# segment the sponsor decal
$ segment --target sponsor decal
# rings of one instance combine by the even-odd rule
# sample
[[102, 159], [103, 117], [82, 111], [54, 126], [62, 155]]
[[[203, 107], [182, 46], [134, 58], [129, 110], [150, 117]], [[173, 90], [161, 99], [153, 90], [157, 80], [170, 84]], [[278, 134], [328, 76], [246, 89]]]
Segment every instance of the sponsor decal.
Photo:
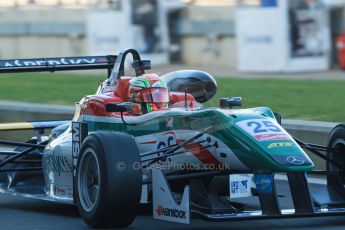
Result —
[[[150, 144], [155, 145], [157, 150], [167, 148], [173, 146], [180, 143], [184, 141], [188, 138], [193, 136], [195, 132], [192, 133], [185, 138], [181, 138], [181, 132], [180, 134], [173, 131], [168, 131], [170, 132], [158, 133], [151, 136], [145, 140], [140, 140], [140, 145], [146, 144]], [[195, 143], [193, 142], [183, 147], [185, 150], [191, 153], [195, 157], [202, 163], [213, 167], [211, 168], [215, 169], [224, 167], [224, 164], [219, 161], [214, 155], [212, 148], [210, 150], [206, 148], [200, 143]], [[163, 164], [174, 161], [169, 157], [163, 157], [156, 163]], [[217, 140], [213, 140], [210, 135], [209, 137], [208, 135], [207, 139], [207, 143], [214, 142], [214, 148], [219, 148]], [[156, 156], [164, 156], [165, 153], [160, 152]]]
[[309, 158], [306, 155], [302, 154], [294, 153], [297, 155], [290, 155], [292, 154], [287, 155], [279, 154], [270, 154], [270, 155], [278, 164], [286, 166], [301, 166], [299, 165], [308, 166], [313, 166], [313, 164]]
[[43, 170], [47, 172], [52, 172], [56, 173], [60, 176], [63, 173], [70, 173], [73, 171], [73, 167], [72, 166], [68, 160], [66, 156], [56, 155], [44, 155], [44, 156], [42, 159]]
[[188, 224], [190, 223], [190, 190], [188, 185], [184, 187], [184, 188], [179, 204], [177, 203], [169, 185], [164, 176], [161, 170], [157, 169], [152, 169], [152, 192], [153, 218], [163, 220], [181, 223]]
[[[78, 168], [77, 167], [77, 165], [78, 157], [81, 145], [81, 123], [76, 122], [72, 122], [72, 157], [73, 165], [74, 169]], [[76, 176], [76, 170], [75, 170], [74, 171], [74, 176]]]
[[284, 140], [288, 140], [291, 138], [288, 135], [284, 134], [263, 134], [254, 136], [258, 141], [269, 141]]
[[272, 193], [273, 191], [273, 176], [270, 174], [256, 174], [258, 175], [254, 175], [254, 178], [256, 186], [258, 193]]
[[71, 187], [67, 187], [56, 185], [50, 185], [53, 186], [52, 191], [54, 196], [58, 196], [66, 198], [68, 198], [72, 199], [73, 197], [73, 189]]
[[252, 181], [253, 174], [232, 174], [228, 177], [230, 177], [230, 198], [237, 198], [248, 197], [252, 196], [251, 188], [255, 186]]
[[231, 183], [231, 193], [233, 194], [246, 193], [248, 189], [248, 181], [246, 178], [245, 180], [233, 181]]
[[54, 185], [54, 191], [53, 189], [54, 195], [62, 195], [66, 194], [66, 193], [65, 189], [62, 188], [58, 186]]
[[182, 219], [186, 219], [186, 211], [180, 209], [174, 208], [176, 209], [166, 208], [165, 208], [160, 205], [159, 204], [156, 210], [158, 216], [172, 217], [175, 218]]
[[[157, 135], [154, 138], [157, 140], [151, 140], [140, 143], [141, 144], [153, 144], [157, 146], [155, 147], [157, 150], [166, 148], [177, 144], [177, 141], [175, 132], [167, 132], [165, 133], [164, 133]], [[171, 159], [166, 157], [162, 157], [158, 162], [159, 163], [164, 163], [168, 160], [169, 161], [171, 161]], [[156, 155], [160, 156], [165, 154], [161, 152]]]
[[295, 165], [301, 165], [305, 163], [305, 161], [302, 157], [296, 156], [288, 156], [290, 157], [286, 157], [288, 158], [286, 159], [288, 163]]
[[291, 138], [286, 132], [279, 124], [272, 120], [266, 119], [249, 119], [251, 120], [246, 120], [237, 122], [236, 125], [240, 127], [241, 129], [245, 131], [257, 140], [260, 141], [283, 140], [290, 140]]
[[275, 142], [277, 143], [273, 143], [269, 144], [268, 148], [271, 149], [269, 148], [284, 147], [289, 147], [294, 146], [294, 143], [290, 142]]
[[[161, 141], [158, 142], [156, 149], [162, 149], [168, 147], [169, 147], [176, 144], [177, 143], [176, 139], [176, 135], [175, 132], [168, 132], [163, 134], [162, 138], [159, 138]], [[168, 158], [164, 157], [159, 160], [162, 163], [164, 163], [168, 160], [166, 159]], [[159, 155], [160, 157], [161, 153], [158, 153], [158, 157]], [[169, 160], [171, 161], [170, 157]], [[164, 156], [164, 153], [162, 153], [163, 154]]]
[[290, 139], [288, 135], [284, 134], [263, 134], [259, 135], [255, 135], [254, 137], [259, 141], [263, 141], [278, 140], [288, 140]]
[[[43, 66], [48, 66], [63, 65], [84, 64], [92, 64], [97, 63], [97, 62], [96, 58], [88, 58], [84, 57], [86, 58], [67, 58], [47, 59], [36, 59], [38, 60], [31, 59], [25, 60], [21, 59], [13, 60], [8, 60], [0, 62], [0, 67], [22, 67]], [[99, 60], [97, 61], [101, 61], [103, 60]]]
[[84, 140], [88, 134], [88, 128], [87, 123], [81, 122], [72, 122], [72, 160], [73, 170], [74, 168], [73, 176], [76, 176], [76, 171], [78, 159], [79, 154], [81, 146]]

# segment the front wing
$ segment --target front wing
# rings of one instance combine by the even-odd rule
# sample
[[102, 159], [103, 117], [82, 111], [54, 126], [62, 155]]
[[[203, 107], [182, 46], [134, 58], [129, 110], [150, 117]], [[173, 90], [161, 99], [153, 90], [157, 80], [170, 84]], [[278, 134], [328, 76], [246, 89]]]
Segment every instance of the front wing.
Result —
[[[241, 199], [224, 199], [206, 191], [198, 182], [191, 180], [191, 183], [185, 187], [182, 197], [176, 196], [169, 184], [169, 176], [165, 177], [163, 173], [158, 169], [153, 169], [152, 177], [153, 199], [153, 215], [155, 219], [170, 221], [187, 224], [190, 223], [192, 216], [201, 218], [210, 221], [225, 221], [248, 220], [269, 219], [311, 217], [345, 215], [345, 190], [337, 174], [329, 173], [325, 175], [326, 177], [322, 184], [318, 184], [315, 189], [310, 189], [310, 185], [307, 179], [307, 173], [287, 173], [285, 178], [279, 173], [277, 177], [284, 180], [286, 185], [285, 187], [291, 190], [286, 192], [292, 195], [290, 198], [282, 198], [292, 204], [283, 204], [280, 199], [283, 195], [276, 190], [275, 174], [254, 174], [254, 180], [256, 185], [255, 196], [248, 198], [244, 198], [243, 204], [239, 205]], [[254, 199], [258, 200], [258, 206], [252, 205]], [[206, 202], [211, 208], [202, 207]], [[202, 196], [202, 202], [199, 201]]]

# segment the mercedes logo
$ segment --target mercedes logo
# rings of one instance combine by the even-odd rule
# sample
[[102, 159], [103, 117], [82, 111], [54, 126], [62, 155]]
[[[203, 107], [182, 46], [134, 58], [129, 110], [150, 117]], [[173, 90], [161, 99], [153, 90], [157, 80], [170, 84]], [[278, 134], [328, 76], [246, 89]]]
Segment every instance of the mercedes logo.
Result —
[[301, 165], [305, 163], [305, 160], [298, 156], [289, 156], [288, 158], [287, 156], [287, 160], [286, 158], [287, 162], [288, 162], [294, 165]]

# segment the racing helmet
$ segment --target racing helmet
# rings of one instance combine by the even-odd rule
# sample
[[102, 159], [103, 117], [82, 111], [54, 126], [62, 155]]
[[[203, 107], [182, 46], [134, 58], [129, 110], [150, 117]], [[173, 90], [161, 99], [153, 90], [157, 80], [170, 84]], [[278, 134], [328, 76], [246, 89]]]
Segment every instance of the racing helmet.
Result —
[[128, 95], [129, 101], [133, 103], [133, 109], [132, 113], [139, 115], [148, 113], [152, 111], [156, 111], [160, 110], [167, 109], [169, 105], [169, 91], [167, 86], [164, 81], [160, 79], [158, 75], [154, 74], [146, 74], [132, 79], [128, 82], [130, 83]]

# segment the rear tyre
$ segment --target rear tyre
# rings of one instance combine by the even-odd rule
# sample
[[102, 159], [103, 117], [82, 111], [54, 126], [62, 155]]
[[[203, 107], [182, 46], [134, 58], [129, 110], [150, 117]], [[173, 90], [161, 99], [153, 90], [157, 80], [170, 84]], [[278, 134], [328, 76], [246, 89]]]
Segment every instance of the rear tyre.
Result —
[[131, 224], [135, 219], [140, 201], [142, 181], [142, 172], [138, 167], [140, 163], [139, 151], [133, 137], [123, 133], [107, 132], [97, 132], [91, 134], [86, 138], [81, 147], [77, 167], [77, 171], [75, 187], [76, 191], [76, 199], [79, 211], [82, 217], [87, 224], [93, 227], [99, 228], [118, 227], [125, 227]]
[[327, 153], [327, 156], [338, 163], [344, 167], [339, 168], [329, 162], [326, 163], [327, 170], [330, 171], [334, 171], [338, 172], [339, 175], [343, 182], [344, 184], [345, 182], [345, 124], [338, 124], [332, 131], [329, 137], [328, 142], [328, 148], [332, 148], [334, 150]]

